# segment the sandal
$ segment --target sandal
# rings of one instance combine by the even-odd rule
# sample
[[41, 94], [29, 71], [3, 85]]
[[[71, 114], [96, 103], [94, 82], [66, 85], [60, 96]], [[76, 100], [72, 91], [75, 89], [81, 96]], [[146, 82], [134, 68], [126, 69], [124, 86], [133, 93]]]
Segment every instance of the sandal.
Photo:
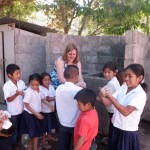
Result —
[[58, 138], [50, 135], [48, 135], [46, 139], [46, 140], [56, 142], [58, 141]]
[[47, 143], [49, 142], [46, 141], [42, 141], [44, 142], [40, 143], [40, 147], [44, 149], [49, 149], [53, 147]]

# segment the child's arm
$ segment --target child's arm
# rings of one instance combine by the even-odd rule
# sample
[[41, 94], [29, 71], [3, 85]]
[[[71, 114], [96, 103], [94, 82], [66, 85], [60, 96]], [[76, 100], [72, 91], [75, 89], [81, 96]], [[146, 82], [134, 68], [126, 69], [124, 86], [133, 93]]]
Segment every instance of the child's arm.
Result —
[[25, 105], [28, 110], [34, 114], [37, 118], [41, 120], [42, 119], [44, 118], [42, 114], [39, 113], [34, 111], [30, 106], [28, 102], [27, 104], [25, 101]]
[[80, 150], [80, 149], [84, 142], [85, 138], [86, 137], [80, 136], [78, 140], [76, 146], [75, 144], [74, 150]]
[[54, 107], [51, 105], [49, 103], [46, 99], [42, 99], [42, 102], [49, 107], [52, 112], [54, 111]]
[[124, 106], [119, 103], [111, 94], [108, 94], [107, 97], [107, 99], [109, 99], [115, 107], [122, 115], [127, 116], [131, 114], [136, 108], [136, 107], [128, 105], [129, 106]]
[[56, 96], [52, 97], [47, 96], [46, 99], [48, 102], [55, 101], [55, 97]]
[[17, 90], [15, 94], [14, 95], [7, 98], [7, 101], [10, 102], [14, 100], [17, 96], [22, 95], [23, 95], [23, 91]]

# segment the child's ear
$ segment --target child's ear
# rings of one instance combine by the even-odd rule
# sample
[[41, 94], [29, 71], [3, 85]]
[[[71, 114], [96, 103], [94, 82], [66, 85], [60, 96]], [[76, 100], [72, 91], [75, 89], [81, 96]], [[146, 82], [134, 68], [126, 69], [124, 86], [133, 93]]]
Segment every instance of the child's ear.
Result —
[[140, 83], [143, 79], [143, 75], [141, 75], [137, 78], [139, 78], [139, 81]]
[[10, 74], [8, 74], [8, 77], [11, 78], [13, 76]]

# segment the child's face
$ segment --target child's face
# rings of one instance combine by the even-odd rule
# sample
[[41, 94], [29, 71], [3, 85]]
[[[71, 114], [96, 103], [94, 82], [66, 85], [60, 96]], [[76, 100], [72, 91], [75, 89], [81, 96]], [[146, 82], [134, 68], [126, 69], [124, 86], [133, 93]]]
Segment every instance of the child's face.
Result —
[[138, 77], [136, 76], [134, 72], [130, 69], [127, 69], [125, 73], [125, 79], [126, 83], [129, 88], [133, 88], [137, 87], [140, 82], [143, 78], [143, 76], [142, 75]]
[[77, 101], [79, 109], [83, 112], [84, 112], [88, 111], [91, 107], [90, 108], [90, 103], [88, 103], [84, 105], [82, 102], [78, 101]]
[[15, 70], [13, 74], [11, 75], [12, 74], [8, 74], [8, 77], [14, 82], [16, 82], [20, 80], [20, 76], [21, 76], [20, 70]]
[[103, 74], [106, 80], [111, 80], [116, 74], [117, 73], [113, 71], [108, 68], [105, 68], [103, 72]]
[[42, 80], [42, 83], [44, 87], [48, 88], [51, 82], [50, 77], [49, 76], [45, 76]]
[[38, 91], [39, 89], [39, 85], [40, 85], [39, 81], [35, 80], [31, 80], [30, 83], [30, 87], [34, 90]]

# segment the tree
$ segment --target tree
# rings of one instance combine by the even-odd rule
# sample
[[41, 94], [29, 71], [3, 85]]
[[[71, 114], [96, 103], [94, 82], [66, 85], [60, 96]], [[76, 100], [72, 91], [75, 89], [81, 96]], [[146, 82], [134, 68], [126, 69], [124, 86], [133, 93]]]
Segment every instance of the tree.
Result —
[[[6, 1], [2, 3], [1, 2], [0, 17], [8, 16], [9, 17], [13, 17], [17, 19], [26, 20], [26, 17], [30, 16], [33, 13], [31, 12], [37, 11], [35, 0], [5, 0]], [[1, 0], [1, 1], [5, 1], [3, 0]]]

